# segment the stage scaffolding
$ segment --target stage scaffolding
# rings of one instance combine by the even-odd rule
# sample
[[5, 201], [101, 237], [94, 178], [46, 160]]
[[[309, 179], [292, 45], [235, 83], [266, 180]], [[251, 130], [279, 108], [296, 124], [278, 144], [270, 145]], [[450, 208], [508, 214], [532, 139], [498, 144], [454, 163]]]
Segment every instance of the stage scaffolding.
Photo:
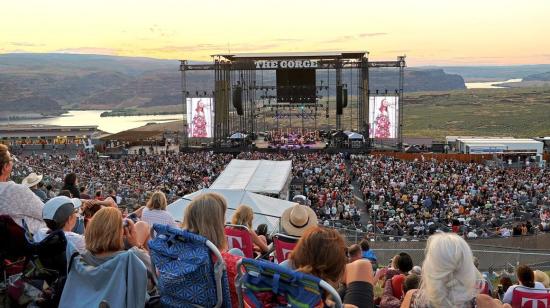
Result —
[[[358, 132], [368, 138], [369, 134], [369, 75], [369, 68], [399, 68], [399, 81], [396, 95], [399, 97], [399, 120], [398, 135], [395, 141], [398, 146], [402, 146], [403, 112], [403, 93], [405, 56], [398, 57], [396, 61], [369, 61], [367, 52], [306, 52], [300, 53], [219, 54], [212, 56], [213, 64], [190, 64], [185, 60], [180, 60], [181, 82], [184, 114], [187, 110], [187, 98], [197, 96], [210, 96], [214, 99], [213, 144], [216, 148], [232, 134], [238, 132], [252, 134], [270, 130], [305, 130], [307, 125], [308, 130], [340, 131], [345, 130]], [[277, 91], [281, 91], [281, 87], [276, 85], [275, 74], [283, 63], [295, 65], [299, 63], [315, 63], [314, 67], [316, 76], [315, 93], [315, 103], [288, 103], [277, 101]], [[212, 71], [214, 75], [214, 88], [194, 92], [189, 88], [188, 75], [192, 71]], [[336, 92], [345, 89], [347, 105], [343, 110], [342, 114], [338, 114], [336, 106]], [[184, 120], [183, 139], [183, 147], [189, 147], [188, 123]], [[242, 114], [238, 114], [236, 106], [239, 91], [242, 104]]]

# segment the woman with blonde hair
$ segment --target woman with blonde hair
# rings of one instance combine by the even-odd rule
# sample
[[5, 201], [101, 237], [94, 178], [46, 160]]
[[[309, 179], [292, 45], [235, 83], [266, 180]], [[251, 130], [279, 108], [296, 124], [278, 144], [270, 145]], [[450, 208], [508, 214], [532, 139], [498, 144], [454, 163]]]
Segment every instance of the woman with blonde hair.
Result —
[[122, 214], [117, 208], [109, 207], [104, 207], [97, 212], [92, 218], [85, 229], [85, 240], [86, 252], [82, 254], [83, 260], [87, 263], [94, 266], [98, 266], [111, 259], [126, 250], [131, 250], [144, 264], [148, 271], [149, 282], [148, 285], [148, 290], [153, 291], [154, 287], [152, 274], [149, 270], [151, 267], [150, 257], [147, 251], [146, 243], [149, 238], [149, 225], [142, 221], [135, 223], [129, 219], [123, 219]]
[[246, 205], [240, 205], [235, 212], [232, 217], [231, 223], [234, 225], [242, 225], [247, 227], [255, 247], [255, 250], [259, 250], [262, 254], [269, 250], [267, 243], [266, 237], [259, 237], [254, 230], [252, 225], [254, 214], [252, 208]]
[[455, 233], [440, 233], [431, 236], [428, 240], [425, 253], [425, 257], [422, 268], [422, 280], [420, 288], [408, 291], [401, 306], [403, 308], [426, 308], [439, 307], [443, 308], [460, 307], [502, 307], [501, 303], [484, 294], [480, 294], [481, 275], [475, 266], [472, 252], [466, 241]]
[[539, 282], [543, 284], [545, 288], [550, 288], [550, 277], [544, 272], [539, 270], [535, 270], [534, 272], [535, 282]]
[[141, 220], [146, 222], [151, 226], [156, 223], [159, 224], [168, 225], [173, 227], [177, 227], [176, 223], [173, 216], [166, 210], [167, 204], [167, 200], [165, 194], [161, 191], [155, 191], [151, 196], [148, 201], [141, 214]]
[[234, 282], [237, 272], [236, 265], [240, 258], [227, 252], [227, 243], [224, 231], [225, 220], [225, 216], [227, 209], [227, 204], [224, 197], [215, 193], [207, 193], [201, 195], [194, 199], [185, 210], [182, 228], [201, 235], [211, 241], [220, 251], [226, 265], [232, 304], [235, 308], [238, 306], [238, 302], [237, 295]]

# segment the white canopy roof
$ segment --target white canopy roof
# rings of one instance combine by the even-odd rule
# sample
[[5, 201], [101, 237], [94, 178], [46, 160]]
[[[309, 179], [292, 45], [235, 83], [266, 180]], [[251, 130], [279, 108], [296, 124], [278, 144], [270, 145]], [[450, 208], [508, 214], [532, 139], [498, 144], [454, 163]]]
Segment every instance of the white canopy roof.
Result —
[[363, 140], [364, 138], [365, 137], [361, 134], [354, 132], [348, 131], [343, 132], [348, 136], [348, 139], [359, 139]]
[[283, 189], [291, 173], [292, 161], [247, 160], [241, 160], [233, 159], [210, 187], [212, 189], [224, 189], [243, 190], [260, 193], [266, 193], [279, 194]]
[[191, 202], [196, 197], [204, 193], [213, 192], [223, 195], [226, 199], [228, 204], [228, 210], [226, 214], [226, 222], [230, 222], [233, 214], [238, 206], [242, 204], [250, 206], [255, 214], [253, 222], [254, 229], [261, 223], [267, 224], [269, 230], [278, 230], [278, 221], [284, 210], [293, 205], [294, 203], [287, 201], [266, 196], [242, 190], [205, 189], [201, 190], [185, 196], [168, 205], [167, 209], [177, 221], [183, 221], [183, 217], [185, 209]]
[[248, 135], [238, 132], [230, 136], [230, 139], [245, 139], [247, 136]]

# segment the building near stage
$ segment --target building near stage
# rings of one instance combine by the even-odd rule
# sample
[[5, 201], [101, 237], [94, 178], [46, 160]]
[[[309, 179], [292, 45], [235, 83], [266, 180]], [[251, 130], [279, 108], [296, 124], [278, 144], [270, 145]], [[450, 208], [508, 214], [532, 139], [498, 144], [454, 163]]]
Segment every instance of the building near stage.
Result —
[[6, 144], [12, 146], [20, 145], [26, 148], [33, 147], [40, 147], [58, 145], [87, 144], [99, 132], [96, 125], [86, 126], [67, 126], [45, 125], [26, 125], [0, 125], [0, 143]]
[[242, 190], [274, 197], [285, 200], [288, 200], [291, 179], [292, 161], [247, 160], [241, 160], [233, 159], [226, 167], [210, 187], [210, 189]]
[[456, 140], [457, 151], [466, 154], [497, 154], [505, 160], [527, 160], [532, 159], [537, 162], [542, 162], [544, 143], [533, 139], [499, 138], [486, 137], [482, 138], [478, 137], [458, 137]]

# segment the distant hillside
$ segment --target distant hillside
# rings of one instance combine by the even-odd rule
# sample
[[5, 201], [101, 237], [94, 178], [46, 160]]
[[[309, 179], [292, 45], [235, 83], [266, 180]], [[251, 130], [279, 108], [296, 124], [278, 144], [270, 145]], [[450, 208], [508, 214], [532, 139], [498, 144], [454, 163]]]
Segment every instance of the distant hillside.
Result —
[[505, 80], [519, 78], [524, 78], [530, 75], [542, 73], [550, 71], [550, 64], [541, 64], [537, 65], [527, 65], [505, 66], [440, 66], [418, 67], [422, 69], [427, 69], [431, 68], [436, 69], [442, 69], [449, 74], [458, 74], [467, 80], [472, 79], [492, 79]]
[[523, 81], [550, 81], [550, 71], [548, 72], [542, 73], [530, 75], [523, 78]]
[[[56, 113], [62, 109], [118, 109], [134, 107], [150, 107], [176, 105], [181, 103], [181, 76], [179, 70], [179, 61], [154, 59], [96, 55], [54, 54], [0, 54], [0, 106], [4, 109], [25, 112]], [[423, 91], [445, 91], [465, 88], [462, 77], [445, 73], [442, 69], [414, 69], [406, 69], [404, 87], [406, 92]], [[398, 88], [398, 75], [397, 70], [376, 69], [371, 71], [369, 89], [392, 92]], [[214, 83], [214, 72], [197, 71], [188, 73], [188, 89], [190, 93], [203, 92], [212, 92]], [[344, 71], [342, 75], [342, 82], [351, 86], [356, 87], [358, 81], [356, 76]], [[275, 77], [273, 72], [264, 72], [261, 76], [258, 72], [258, 83], [262, 78], [265, 83], [274, 84]], [[334, 72], [330, 81], [326, 81], [326, 73], [319, 71], [317, 77], [319, 83], [334, 85]]]

